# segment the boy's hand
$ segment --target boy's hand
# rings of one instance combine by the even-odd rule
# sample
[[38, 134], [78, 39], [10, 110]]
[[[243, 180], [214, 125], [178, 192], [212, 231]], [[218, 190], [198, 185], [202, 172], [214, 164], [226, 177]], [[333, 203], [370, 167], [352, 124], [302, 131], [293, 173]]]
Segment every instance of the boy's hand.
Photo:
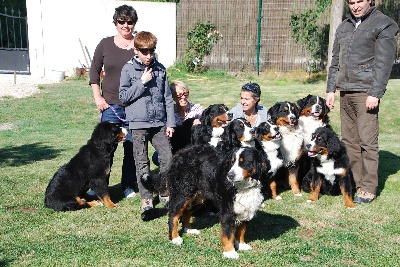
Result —
[[174, 132], [174, 128], [170, 127], [167, 127], [166, 130], [166, 134], [168, 137], [172, 137], [172, 136]]
[[145, 69], [141, 77], [142, 82], [145, 83], [149, 82], [152, 78], [152, 68], [145, 68]]

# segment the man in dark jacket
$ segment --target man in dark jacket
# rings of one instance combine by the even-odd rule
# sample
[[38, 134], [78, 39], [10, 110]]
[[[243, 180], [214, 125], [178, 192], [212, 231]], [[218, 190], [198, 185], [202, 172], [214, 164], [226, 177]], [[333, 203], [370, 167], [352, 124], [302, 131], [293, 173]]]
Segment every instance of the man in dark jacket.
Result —
[[334, 96], [336, 89], [340, 90], [341, 133], [350, 159], [350, 163], [357, 189], [357, 195], [353, 201], [357, 203], [368, 203], [376, 198], [376, 192], [378, 185], [378, 169], [379, 159], [378, 136], [378, 120], [379, 102], [385, 92], [391, 69], [395, 59], [396, 49], [396, 35], [399, 29], [397, 24], [374, 7], [373, 0], [347, 0], [350, 13], [337, 29], [333, 49], [332, 61], [329, 69], [326, 100], [329, 107], [334, 108]]

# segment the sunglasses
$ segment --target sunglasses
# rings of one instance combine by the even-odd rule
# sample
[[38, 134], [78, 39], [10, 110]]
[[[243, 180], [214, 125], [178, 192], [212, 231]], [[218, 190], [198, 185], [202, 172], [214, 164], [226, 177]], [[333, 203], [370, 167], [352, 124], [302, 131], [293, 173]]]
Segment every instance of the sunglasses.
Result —
[[135, 23], [131, 20], [127, 21], [121, 20], [117, 20], [117, 23], [121, 25], [124, 25], [126, 22], [128, 25], [132, 25]]
[[242, 89], [250, 91], [254, 93], [255, 93], [259, 94], [260, 92], [260, 88], [257, 86], [251, 83], [248, 83], [244, 85], [243, 84]]
[[189, 97], [189, 93], [187, 92], [183, 93], [177, 94], [177, 98], [180, 99], [184, 97], [188, 98]]
[[154, 54], [155, 50], [155, 48], [137, 48], [138, 52], [139, 50], [141, 54], [142, 53], [143, 55]]

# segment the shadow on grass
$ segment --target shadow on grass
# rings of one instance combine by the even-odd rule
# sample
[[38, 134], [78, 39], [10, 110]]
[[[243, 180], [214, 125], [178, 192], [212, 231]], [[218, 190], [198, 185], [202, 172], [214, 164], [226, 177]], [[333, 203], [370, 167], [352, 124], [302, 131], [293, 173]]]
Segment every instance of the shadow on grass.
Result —
[[248, 223], [246, 234], [246, 240], [270, 240], [278, 237], [284, 233], [290, 230], [299, 226], [300, 225], [296, 220], [289, 216], [277, 214], [270, 214], [264, 211], [259, 211], [254, 219]]
[[110, 197], [114, 203], [117, 203], [121, 201], [124, 197], [123, 191], [120, 183], [108, 187], [108, 192], [110, 196]]
[[0, 267], [2, 267], [5, 266], [3, 267], [10, 266], [11, 266], [11, 261], [7, 261], [1, 260], [0, 263]]
[[379, 182], [377, 191], [378, 196], [385, 186], [385, 184], [390, 175], [396, 174], [400, 169], [400, 157], [388, 151], [380, 151], [379, 154], [379, 162], [380, 160], [378, 173], [379, 175]]
[[[246, 240], [268, 240], [273, 239], [278, 237], [289, 230], [297, 227], [300, 225], [297, 221], [290, 217], [285, 215], [270, 214], [263, 211], [258, 211], [257, 215], [248, 223], [246, 234]], [[202, 216], [196, 218], [192, 225], [197, 229], [202, 229], [211, 227], [216, 224], [219, 224], [219, 218], [216, 216], [208, 217]]]
[[16, 167], [32, 163], [32, 162], [44, 160], [52, 159], [58, 156], [62, 150], [58, 149], [56, 150], [49, 146], [42, 143], [35, 143], [31, 144], [27, 144], [19, 146], [7, 146], [0, 149], [0, 167], [12, 166]]

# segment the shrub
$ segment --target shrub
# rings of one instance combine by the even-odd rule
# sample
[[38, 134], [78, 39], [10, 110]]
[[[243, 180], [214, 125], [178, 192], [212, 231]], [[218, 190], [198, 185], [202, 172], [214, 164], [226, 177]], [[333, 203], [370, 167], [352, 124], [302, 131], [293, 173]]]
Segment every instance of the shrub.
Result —
[[188, 46], [185, 51], [184, 58], [184, 64], [188, 72], [203, 72], [205, 69], [203, 62], [205, 56], [210, 54], [212, 50], [213, 46], [222, 36], [216, 29], [215, 25], [209, 22], [199, 22], [193, 29], [187, 33], [188, 42]]

